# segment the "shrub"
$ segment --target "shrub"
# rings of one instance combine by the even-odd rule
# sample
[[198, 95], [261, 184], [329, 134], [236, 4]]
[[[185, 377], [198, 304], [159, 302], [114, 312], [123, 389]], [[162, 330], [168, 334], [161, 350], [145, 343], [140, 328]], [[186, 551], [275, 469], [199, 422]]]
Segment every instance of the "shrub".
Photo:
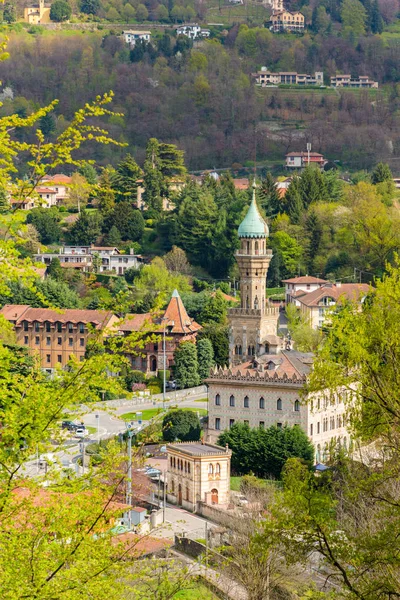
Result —
[[168, 412], [163, 419], [163, 437], [165, 441], [173, 442], [176, 438], [180, 441], [199, 441], [201, 430], [199, 418], [195, 412], [187, 410], [181, 410], [179, 409]]

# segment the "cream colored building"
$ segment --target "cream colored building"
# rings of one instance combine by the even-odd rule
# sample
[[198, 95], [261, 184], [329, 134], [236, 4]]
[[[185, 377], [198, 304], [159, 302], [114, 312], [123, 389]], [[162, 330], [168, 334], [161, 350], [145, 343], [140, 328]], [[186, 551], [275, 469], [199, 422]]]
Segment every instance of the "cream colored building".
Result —
[[305, 17], [301, 12], [297, 11], [291, 12], [287, 10], [283, 9], [282, 10], [274, 11], [270, 19], [270, 29], [274, 32], [282, 32], [286, 31], [293, 32], [300, 32], [304, 30], [305, 24]]
[[29, 6], [24, 9], [24, 21], [32, 25], [34, 25], [51, 22], [50, 17], [50, 7], [48, 4], [46, 7], [44, 0], [39, 0], [38, 6]]
[[259, 212], [256, 201], [254, 183], [252, 201], [248, 211], [238, 230], [240, 242], [240, 247], [236, 254], [236, 259], [240, 273], [240, 284], [241, 306], [228, 309], [229, 331], [230, 364], [237, 365], [269, 349], [269, 336], [276, 336], [279, 316], [279, 308], [266, 304], [266, 278], [269, 265], [272, 258], [272, 252], [267, 246], [267, 240], [269, 233], [268, 226]]
[[285, 284], [285, 299], [287, 304], [292, 303], [299, 307], [300, 305], [297, 299], [297, 296], [304, 296], [304, 294], [316, 291], [325, 284], [330, 283], [326, 280], [307, 275], [281, 281]]
[[230, 472], [231, 450], [210, 443], [194, 442], [182, 442], [167, 445], [167, 456], [168, 460], [167, 481], [168, 488], [167, 497], [168, 502], [179, 505], [189, 511], [196, 512], [198, 502], [203, 502], [207, 504], [225, 506], [229, 505], [230, 487]]

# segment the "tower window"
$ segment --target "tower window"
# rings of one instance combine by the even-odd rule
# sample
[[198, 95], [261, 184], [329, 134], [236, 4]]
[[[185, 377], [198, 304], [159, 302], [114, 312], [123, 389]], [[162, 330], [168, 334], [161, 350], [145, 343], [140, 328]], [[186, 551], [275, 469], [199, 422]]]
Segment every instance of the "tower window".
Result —
[[230, 407], [234, 407], [235, 405], [235, 398], [232, 394], [230, 397]]
[[245, 396], [244, 401], [244, 408], [249, 408], [249, 397], [247, 396]]
[[279, 398], [277, 401], [277, 410], [282, 410], [282, 400]]

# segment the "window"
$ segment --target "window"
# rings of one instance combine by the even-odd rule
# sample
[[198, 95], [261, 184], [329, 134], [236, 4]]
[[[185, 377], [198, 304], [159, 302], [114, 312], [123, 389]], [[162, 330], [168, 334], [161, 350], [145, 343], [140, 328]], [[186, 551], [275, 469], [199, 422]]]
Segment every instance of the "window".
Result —
[[40, 329], [40, 325], [39, 322], [35, 322], [34, 325], [34, 329], [37, 333]]
[[216, 464], [215, 473], [216, 475], [220, 475], [221, 471], [221, 468], [219, 463]]
[[57, 332], [62, 332], [62, 324], [61, 322], [57, 322]]
[[80, 346], [83, 347], [84, 347], [85, 343], [84, 338], [80, 338]]
[[47, 321], [45, 325], [46, 331], [46, 332], [50, 332], [51, 330], [51, 323]]
[[57, 338], [57, 343], [58, 345], [62, 345], [62, 338], [60, 337]]
[[52, 355], [48, 354], [46, 356], [46, 362], [49, 363], [51, 362], [51, 356]]
[[83, 334], [85, 329], [84, 330], [84, 325], [83, 323], [79, 323], [79, 333]]
[[279, 398], [278, 397], [277, 404], [277, 410], [282, 410], [282, 400]]
[[24, 331], [28, 331], [29, 327], [29, 323], [26, 321], [24, 321], [23, 324], [23, 329]]
[[191, 470], [190, 463], [189, 461], [187, 464], [188, 473], [190, 474]]
[[277, 428], [280, 429], [282, 428], [282, 423], [278, 422], [277, 424]]
[[259, 400], [259, 407], [260, 409], [264, 409], [265, 407], [265, 401], [263, 397], [262, 396]]
[[249, 400], [248, 396], [245, 396], [244, 401], [244, 408], [249, 408]]
[[265, 427], [265, 423], [264, 421], [260, 421], [259, 424], [259, 428], [264, 429]]
[[[154, 352], [158, 352], [158, 343], [154, 343]], [[164, 347], [163, 345], [163, 349], [164, 351]]]
[[46, 339], [46, 345], [49, 346], [51, 345], [51, 337], [47, 336]]
[[221, 419], [219, 418], [215, 418], [215, 428], [216, 430], [220, 430], [221, 426], [220, 428], [220, 423]]
[[214, 469], [212, 464], [210, 462], [208, 469], [208, 473], [209, 475], [213, 475], [214, 473]]
[[320, 432], [320, 422], [318, 422], [317, 425], [317, 434], [321, 433]]
[[230, 407], [234, 407], [235, 405], [235, 398], [232, 394], [230, 397]]
[[62, 355], [58, 355], [57, 358], [58, 363], [62, 363]]
[[294, 404], [294, 410], [297, 412], [301, 411], [300, 410], [300, 404], [299, 400], [296, 400]]
[[35, 339], [35, 344], [38, 345], [39, 345], [40, 341], [40, 340], [39, 336], [36, 336]]
[[215, 397], [215, 404], [216, 406], [220, 406], [220, 396], [218, 393]]
[[68, 341], [69, 345], [69, 346], [73, 346], [73, 338], [70, 337]]
[[235, 421], [234, 419], [230, 419], [229, 422], [229, 426], [230, 428], [234, 425]]
[[68, 332], [72, 333], [73, 331], [73, 325], [72, 323], [68, 323], [67, 327], [68, 331]]
[[310, 424], [310, 436], [313, 436], [313, 424]]
[[24, 344], [28, 345], [26, 344], [28, 344], [28, 340], [29, 340], [28, 336], [24, 336]]

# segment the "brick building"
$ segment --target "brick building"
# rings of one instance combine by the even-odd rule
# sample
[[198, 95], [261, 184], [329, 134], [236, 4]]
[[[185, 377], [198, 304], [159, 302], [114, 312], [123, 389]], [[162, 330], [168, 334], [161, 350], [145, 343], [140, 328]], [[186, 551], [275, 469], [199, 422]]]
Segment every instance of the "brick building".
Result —
[[39, 352], [42, 368], [51, 373], [58, 366], [65, 367], [73, 355], [80, 361], [84, 360], [85, 353], [88, 340], [93, 336], [95, 331], [114, 331], [118, 318], [108, 311], [68, 309], [61, 312], [45, 308], [33, 308], [27, 305], [5, 305], [0, 312], [14, 326], [18, 344], [29, 348], [31, 352]]

